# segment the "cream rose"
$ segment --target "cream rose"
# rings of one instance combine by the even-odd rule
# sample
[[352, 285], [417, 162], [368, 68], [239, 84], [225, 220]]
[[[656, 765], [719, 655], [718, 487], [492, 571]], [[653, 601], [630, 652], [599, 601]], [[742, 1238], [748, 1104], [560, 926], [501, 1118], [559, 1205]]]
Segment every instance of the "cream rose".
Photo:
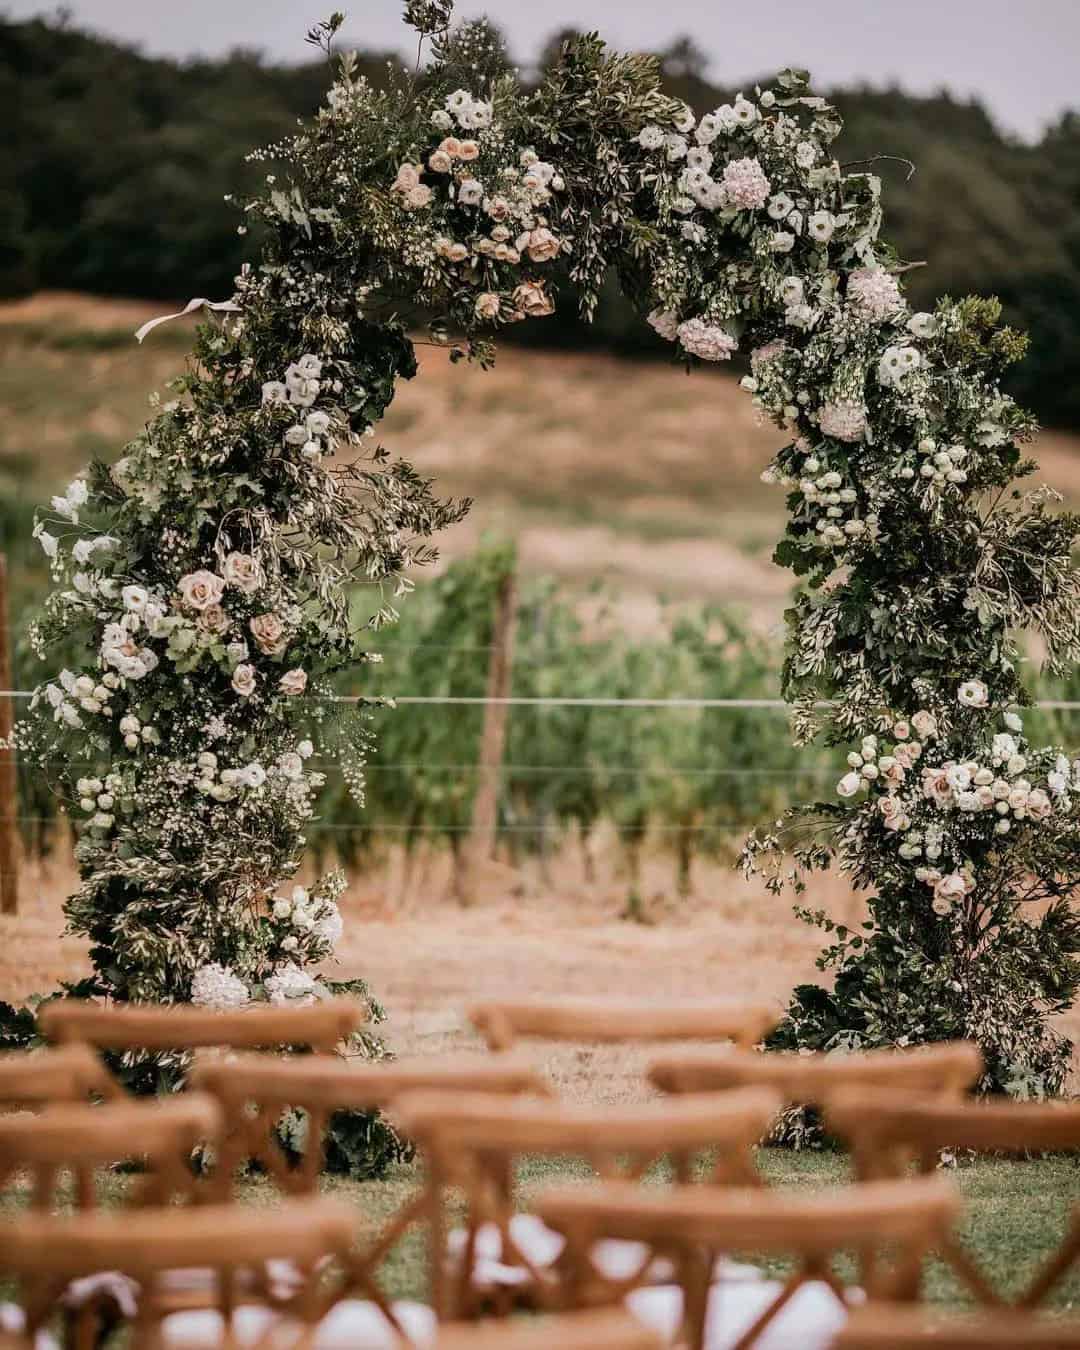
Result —
[[480, 151], [479, 146], [476, 141], [470, 139], [461, 141], [458, 156], [463, 162], [471, 162], [476, 160], [479, 156]]
[[475, 312], [480, 319], [493, 320], [498, 317], [500, 309], [500, 298], [498, 294], [493, 292], [482, 292], [475, 301]]
[[428, 157], [428, 168], [433, 172], [444, 174], [449, 173], [453, 166], [453, 160], [445, 150], [437, 149]]
[[239, 664], [234, 671], [231, 683], [235, 692], [243, 697], [249, 697], [254, 691], [257, 677], [255, 669], [250, 664]]
[[421, 167], [407, 162], [399, 166], [392, 190], [405, 194], [420, 185]]
[[258, 649], [266, 655], [278, 655], [286, 645], [283, 622], [277, 614], [273, 612], [255, 616], [250, 620], [249, 627]]
[[458, 158], [461, 154], [462, 144], [460, 140], [452, 136], [445, 138], [437, 148], [452, 158]]
[[946, 914], [950, 912], [954, 904], [962, 900], [972, 888], [969, 879], [962, 873], [955, 872], [941, 877], [934, 885], [934, 912], [940, 914]]
[[529, 258], [534, 262], [542, 262], [551, 260], [558, 256], [561, 247], [559, 239], [548, 228], [540, 227], [530, 231], [526, 248]]
[[279, 682], [279, 687], [284, 694], [291, 696], [298, 696], [305, 692], [308, 679], [307, 674], [302, 668], [296, 668], [283, 674]]
[[542, 317], [553, 314], [555, 307], [543, 284], [538, 282], [522, 282], [513, 293], [514, 304], [528, 317]]
[[223, 568], [225, 581], [249, 596], [259, 589], [262, 582], [261, 569], [257, 560], [251, 555], [233, 552], [226, 557]]
[[924, 741], [935, 736], [937, 731], [937, 721], [935, 716], [927, 710], [919, 710], [911, 718], [912, 725], [917, 735]]
[[218, 605], [223, 595], [225, 583], [221, 577], [205, 569], [201, 569], [195, 572], [181, 577], [178, 583], [178, 588], [184, 605], [190, 609], [204, 611], [214, 605]]
[[229, 627], [229, 617], [221, 605], [217, 604], [208, 607], [197, 615], [196, 626], [200, 631], [215, 635], [223, 634]]

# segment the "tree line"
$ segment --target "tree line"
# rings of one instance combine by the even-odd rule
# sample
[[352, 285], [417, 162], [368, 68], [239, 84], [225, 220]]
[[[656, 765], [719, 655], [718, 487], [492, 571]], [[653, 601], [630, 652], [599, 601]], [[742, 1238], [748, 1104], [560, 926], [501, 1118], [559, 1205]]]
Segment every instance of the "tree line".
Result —
[[[181, 62], [145, 56], [135, 49], [83, 32], [60, 19], [0, 20], [0, 98], [6, 110], [7, 153], [0, 158], [0, 295], [15, 296], [40, 288], [76, 289], [103, 294], [167, 299], [227, 293], [240, 263], [252, 253], [251, 241], [236, 234], [240, 218], [227, 195], [241, 195], [268, 166], [245, 160], [251, 147], [272, 144], [319, 104], [327, 79], [323, 64], [273, 65], [247, 50], [217, 60]], [[1031, 331], [1031, 355], [1012, 377], [1012, 391], [1051, 425], [1080, 426], [1080, 385], [1071, 376], [1080, 363], [1080, 114], [1068, 112], [1033, 145], [1005, 136], [980, 103], [860, 86], [826, 91], [846, 119], [839, 151], [846, 161], [875, 159], [886, 184], [888, 234], [906, 260], [928, 263], [908, 275], [913, 304], [971, 291], [1000, 296], [1009, 322]], [[671, 355], [611, 286], [590, 329], [565, 308], [543, 325], [522, 326], [513, 339], [551, 346], [600, 346], [631, 356]], [[714, 107], [735, 92], [707, 81], [705, 56], [685, 37], [661, 53], [669, 88], [699, 109]], [[376, 84], [386, 79], [388, 53], [367, 52], [359, 66]], [[550, 63], [567, 33], [559, 33], [536, 56], [538, 69]]]

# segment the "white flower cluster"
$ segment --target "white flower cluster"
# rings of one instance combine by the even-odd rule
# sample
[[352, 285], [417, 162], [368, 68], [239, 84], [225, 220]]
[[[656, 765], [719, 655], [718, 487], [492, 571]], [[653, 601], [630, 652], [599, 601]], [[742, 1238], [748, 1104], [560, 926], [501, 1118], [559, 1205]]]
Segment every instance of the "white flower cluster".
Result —
[[446, 98], [443, 109], [433, 112], [431, 122], [439, 130], [449, 130], [455, 123], [459, 128], [471, 131], [489, 129], [493, 123], [493, 106], [490, 101], [476, 98], [469, 90], [457, 89]]
[[196, 1005], [221, 1010], [243, 1007], [250, 1002], [251, 996], [247, 986], [230, 968], [217, 963], [209, 963], [197, 969], [194, 974], [191, 986], [191, 1002]]
[[76, 791], [79, 796], [79, 806], [89, 817], [88, 823], [90, 828], [96, 831], [109, 832], [115, 823], [117, 801], [123, 790], [123, 780], [119, 774], [109, 774], [103, 779], [92, 777], [84, 777], [77, 780]]
[[704, 360], [715, 362], [729, 360], [738, 347], [738, 340], [730, 331], [718, 325], [708, 323], [700, 318], [692, 318], [678, 325], [676, 332], [677, 339], [686, 351]]
[[862, 441], [866, 432], [866, 411], [863, 404], [845, 399], [824, 404], [818, 412], [818, 427], [822, 434], [846, 443], [856, 443]]
[[302, 1006], [314, 1003], [321, 996], [318, 982], [295, 963], [291, 962], [278, 968], [264, 983], [269, 1003], [277, 1005], [295, 1005]]
[[278, 896], [272, 902], [271, 911], [278, 935], [278, 944], [281, 951], [292, 956], [302, 952], [306, 960], [322, 960], [332, 953], [342, 935], [343, 923], [338, 905], [333, 899], [313, 895], [307, 888], [298, 885], [293, 888], [290, 896]]
[[888, 347], [880, 357], [877, 370], [879, 383], [888, 388], [900, 388], [908, 377], [920, 368], [921, 356], [917, 348], [907, 344], [895, 344]]
[[847, 291], [848, 299], [858, 313], [873, 323], [882, 323], [907, 308], [897, 279], [882, 268], [862, 268], [851, 273], [848, 279]]
[[282, 381], [268, 381], [262, 384], [262, 404], [279, 404], [288, 403], [300, 408], [307, 408], [314, 404], [320, 392], [321, 386], [322, 361], [316, 354], [306, 354], [287, 368]]
[[324, 411], [318, 410], [309, 413], [298, 422], [285, 431], [283, 439], [287, 447], [299, 449], [301, 455], [304, 459], [318, 461], [325, 452], [333, 449], [334, 444], [332, 438], [328, 440], [331, 429], [331, 417]]
[[843, 476], [835, 470], [821, 472], [820, 460], [812, 456], [804, 462], [803, 469], [808, 476], [799, 481], [798, 487], [808, 508], [816, 508], [821, 512], [808, 509], [806, 514], [822, 544], [834, 549], [843, 549], [853, 542], [877, 538], [879, 524], [877, 512], [869, 512], [863, 517], [858, 514], [858, 494], [851, 485], [845, 486]]

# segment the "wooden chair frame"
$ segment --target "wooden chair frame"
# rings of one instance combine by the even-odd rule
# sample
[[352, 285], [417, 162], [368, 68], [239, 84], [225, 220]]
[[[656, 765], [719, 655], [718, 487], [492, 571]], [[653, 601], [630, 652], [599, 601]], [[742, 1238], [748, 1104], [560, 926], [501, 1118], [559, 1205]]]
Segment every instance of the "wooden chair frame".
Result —
[[84, 1045], [73, 1044], [62, 1048], [0, 1053], [0, 1103], [7, 1107], [25, 1109], [63, 1102], [86, 1102], [92, 1098], [115, 1099], [123, 1095], [115, 1079], [92, 1049]]
[[[1006, 1153], [1080, 1151], [1080, 1103], [1024, 1103], [1008, 1101], [948, 1102], [891, 1092], [877, 1094], [872, 1098], [849, 1091], [836, 1093], [829, 1102], [829, 1125], [849, 1142], [859, 1175], [865, 1178], [903, 1177], [913, 1163], [924, 1176], [937, 1171], [942, 1151], [954, 1148]], [[1009, 1300], [992, 1287], [956, 1236], [947, 1233], [940, 1254], [980, 1302], [994, 1308], [1015, 1307], [1029, 1309], [1038, 1305], [1080, 1258], [1080, 1212], [1077, 1208], [1059, 1249], [1015, 1300]]]
[[[493, 1295], [472, 1283], [477, 1233], [486, 1221], [498, 1229], [504, 1254], [527, 1272], [530, 1294], [541, 1307], [558, 1308], [565, 1302], [559, 1269], [553, 1272], [539, 1268], [512, 1235], [514, 1165], [519, 1156], [576, 1154], [587, 1159], [602, 1177], [642, 1177], [654, 1163], [670, 1157], [679, 1182], [690, 1183], [698, 1156], [719, 1151], [706, 1181], [725, 1184], [748, 1184], [755, 1174], [751, 1151], [780, 1104], [775, 1094], [761, 1089], [691, 1098], [678, 1102], [590, 1108], [562, 1104], [462, 1095], [451, 1100], [431, 1093], [401, 1098], [395, 1111], [406, 1131], [423, 1150], [427, 1167], [426, 1193], [431, 1237], [432, 1302], [439, 1319], [475, 1316]], [[446, 1256], [442, 1198], [446, 1185], [459, 1184], [465, 1191], [468, 1209], [465, 1250], [453, 1285]], [[621, 1295], [644, 1282], [652, 1258], [618, 1282]]]
[[627, 1312], [603, 1309], [542, 1316], [518, 1325], [509, 1325], [503, 1320], [493, 1323], [449, 1325], [441, 1330], [430, 1350], [574, 1350], [669, 1350], [658, 1334], [638, 1322]]
[[786, 1103], [826, 1106], [833, 1092], [846, 1089], [873, 1090], [892, 1089], [957, 1099], [972, 1089], [984, 1070], [979, 1048], [972, 1042], [952, 1042], [909, 1050], [879, 1050], [862, 1053], [833, 1053], [805, 1055], [793, 1053], [760, 1054], [752, 1051], [705, 1052], [666, 1056], [653, 1061], [648, 1070], [649, 1081], [664, 1092], [675, 1094], [765, 1086], [781, 1093]]
[[780, 1018], [771, 1004], [726, 1001], [672, 1002], [650, 1005], [631, 999], [582, 999], [490, 1001], [472, 1006], [467, 1015], [492, 1051], [508, 1051], [521, 1039], [615, 1043], [681, 1040], [729, 1040], [746, 1049], [759, 1042]]
[[[56, 1305], [57, 1295], [73, 1280], [108, 1268], [138, 1282], [148, 1295], [138, 1300], [132, 1345], [137, 1350], [157, 1350], [160, 1344], [160, 1324], [168, 1303], [153, 1297], [157, 1280], [177, 1268], [208, 1265], [215, 1273], [213, 1306], [220, 1311], [228, 1333], [234, 1311], [242, 1301], [240, 1275], [276, 1259], [289, 1259], [310, 1268], [325, 1258], [345, 1259], [352, 1239], [353, 1216], [348, 1207], [332, 1200], [289, 1201], [277, 1211], [252, 1210], [233, 1205], [138, 1210], [122, 1214], [90, 1213], [64, 1218], [35, 1214], [14, 1224], [0, 1225], [0, 1267], [19, 1278], [30, 1337], [46, 1322]], [[293, 1344], [309, 1346], [311, 1333], [327, 1308], [327, 1298], [312, 1283], [289, 1313], [307, 1326]], [[257, 1345], [270, 1345], [270, 1334]]]
[[748, 1350], [799, 1289], [810, 1281], [824, 1281], [845, 1304], [845, 1291], [828, 1264], [839, 1251], [889, 1244], [900, 1252], [892, 1271], [877, 1262], [867, 1283], [871, 1295], [903, 1299], [915, 1297], [923, 1257], [953, 1222], [960, 1205], [954, 1186], [939, 1177], [914, 1181], [862, 1184], [804, 1198], [773, 1190], [678, 1187], [667, 1191], [617, 1181], [592, 1187], [555, 1188], [540, 1195], [533, 1204], [536, 1214], [566, 1237], [566, 1284], [576, 1305], [609, 1300], [618, 1295], [591, 1261], [590, 1252], [602, 1236], [644, 1241], [656, 1254], [667, 1253], [676, 1264], [684, 1294], [684, 1335], [692, 1350], [703, 1350], [710, 1289], [709, 1273], [713, 1251], [731, 1249], [798, 1256], [800, 1264], [773, 1302], [738, 1339], [732, 1350]]
[[136, 1187], [137, 1204], [165, 1205], [178, 1195], [188, 1199], [198, 1198], [197, 1180], [189, 1164], [193, 1152], [204, 1143], [215, 1143], [221, 1135], [222, 1117], [218, 1105], [208, 1096], [190, 1093], [159, 1102], [126, 1102], [104, 1105], [64, 1104], [51, 1107], [38, 1114], [0, 1117], [0, 1189], [22, 1170], [29, 1171], [32, 1181], [30, 1209], [47, 1212], [55, 1205], [58, 1179], [67, 1170], [74, 1175], [79, 1209], [92, 1209], [96, 1206], [95, 1169], [136, 1158], [147, 1168]]
[[224, 1047], [237, 1050], [279, 1049], [284, 1046], [305, 1046], [317, 1053], [331, 1055], [343, 1041], [368, 1021], [367, 1010], [358, 1001], [339, 997], [299, 1007], [262, 1005], [239, 1009], [217, 1010], [187, 1005], [110, 1004], [73, 1000], [54, 1000], [41, 1010], [40, 1021], [46, 1037], [60, 1045], [83, 1043], [102, 1050], [186, 1051], [195, 1049]]
[[[262, 1166], [286, 1195], [315, 1195], [323, 1154], [321, 1141], [332, 1113], [344, 1109], [391, 1109], [402, 1096], [422, 1092], [442, 1100], [451, 1094], [483, 1092], [494, 1099], [523, 1093], [548, 1098], [552, 1089], [535, 1069], [512, 1058], [495, 1060], [473, 1056], [366, 1064], [302, 1057], [242, 1056], [197, 1065], [191, 1075], [192, 1084], [217, 1099], [230, 1126], [220, 1149], [215, 1175], [215, 1195], [225, 1201], [237, 1170], [250, 1162]], [[389, 1252], [409, 1228], [432, 1217], [434, 1205], [423, 1191], [401, 1207], [366, 1251], [352, 1251], [345, 1266], [348, 1285], [373, 1301], [399, 1335], [405, 1334], [377, 1279], [377, 1270]], [[295, 1107], [307, 1112], [309, 1146], [298, 1166], [290, 1166], [276, 1139], [276, 1126], [284, 1112]], [[442, 1232], [440, 1195], [439, 1225]]]
[[970, 1314], [952, 1315], [924, 1309], [878, 1302], [854, 1311], [834, 1342], [834, 1350], [1019, 1350], [1080, 1350], [1080, 1322], [1041, 1318], [1029, 1313], [997, 1310], [992, 1314]]

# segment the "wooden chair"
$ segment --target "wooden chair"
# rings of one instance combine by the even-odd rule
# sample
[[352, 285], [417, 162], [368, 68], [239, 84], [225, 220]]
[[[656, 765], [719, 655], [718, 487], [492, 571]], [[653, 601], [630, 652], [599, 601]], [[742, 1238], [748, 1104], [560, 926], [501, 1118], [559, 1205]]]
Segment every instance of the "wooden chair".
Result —
[[[310, 1268], [326, 1257], [344, 1259], [352, 1239], [354, 1217], [345, 1205], [324, 1199], [289, 1202], [277, 1210], [253, 1210], [235, 1206], [151, 1209], [122, 1213], [86, 1213], [67, 1218], [37, 1214], [0, 1225], [0, 1267], [19, 1281], [27, 1345], [52, 1316], [62, 1291], [74, 1281], [105, 1269], [117, 1271], [140, 1286], [146, 1296], [139, 1299], [133, 1317], [131, 1344], [138, 1350], [158, 1350], [161, 1346], [189, 1344], [232, 1346], [238, 1320], [247, 1318], [243, 1345], [268, 1344], [271, 1332], [274, 1346], [309, 1346], [312, 1329], [326, 1312], [326, 1298], [312, 1283], [285, 1323], [271, 1308], [250, 1308], [247, 1282], [243, 1301], [239, 1296], [241, 1275], [283, 1258]], [[185, 1338], [182, 1320], [192, 1314], [165, 1314], [164, 1304], [153, 1296], [157, 1281], [175, 1269], [207, 1264], [215, 1271], [216, 1336], [206, 1339], [206, 1314], [196, 1314], [195, 1341]]]
[[522, 1038], [588, 1042], [655, 1042], [675, 1040], [729, 1040], [746, 1049], [759, 1042], [778, 1020], [778, 1013], [771, 1005], [728, 1001], [644, 1004], [639, 1000], [594, 999], [489, 1001], [472, 1007], [467, 1014], [492, 1051], [506, 1051]]
[[730, 1050], [726, 1053], [689, 1053], [659, 1058], [649, 1066], [648, 1079], [664, 1092], [676, 1094], [720, 1091], [734, 1088], [767, 1087], [780, 1093], [787, 1104], [826, 1106], [834, 1091], [853, 1088], [862, 1092], [892, 1089], [956, 1099], [972, 1088], [984, 1070], [979, 1048], [972, 1042], [954, 1042], [908, 1050], [880, 1050], [863, 1053], [795, 1054]]
[[10, 1052], [0, 1055], [0, 1109], [30, 1109], [61, 1102], [84, 1102], [93, 1098], [116, 1099], [121, 1092], [116, 1080], [93, 1051], [85, 1045], [72, 1044], [61, 1048]]
[[68, 1171], [74, 1176], [77, 1206], [91, 1209], [97, 1204], [96, 1172], [126, 1161], [138, 1161], [143, 1168], [132, 1188], [132, 1198], [139, 1204], [167, 1204], [176, 1197], [195, 1198], [197, 1183], [190, 1161], [197, 1148], [220, 1138], [222, 1119], [218, 1105], [208, 1096], [190, 1093], [159, 1102], [126, 1101], [107, 1105], [63, 1104], [50, 1107], [36, 1115], [15, 1114], [0, 1118], [0, 1189], [24, 1172], [29, 1175], [29, 1205], [32, 1210], [49, 1212], [59, 1203], [58, 1182]]
[[[700, 1350], [719, 1339], [732, 1350], [749, 1350], [787, 1307], [797, 1322], [795, 1299], [826, 1286], [838, 1302], [831, 1309], [835, 1324], [847, 1308], [846, 1289], [831, 1269], [831, 1258], [842, 1251], [887, 1245], [894, 1263], [877, 1262], [866, 1290], [872, 1296], [908, 1299], [915, 1295], [923, 1257], [948, 1229], [959, 1209], [959, 1197], [951, 1184], [939, 1177], [911, 1181], [857, 1185], [807, 1197], [757, 1189], [678, 1187], [667, 1190], [615, 1181], [592, 1187], [562, 1187], [541, 1193], [534, 1202], [535, 1211], [567, 1239], [564, 1285], [573, 1304], [607, 1302], [621, 1294], [590, 1259], [598, 1239], [604, 1236], [641, 1241], [653, 1252], [669, 1254], [679, 1274], [681, 1298], [674, 1302], [666, 1290], [637, 1290], [629, 1300], [632, 1311], [662, 1327], [673, 1343], [680, 1334], [692, 1350]], [[799, 1267], [781, 1286], [712, 1286], [708, 1273], [712, 1252], [718, 1249], [797, 1257]], [[813, 1327], [806, 1317], [804, 1346], [819, 1345], [835, 1327], [820, 1324], [820, 1312]]]
[[[216, 1173], [216, 1195], [224, 1201], [236, 1172], [246, 1163], [260, 1164], [286, 1194], [315, 1194], [323, 1158], [322, 1138], [333, 1112], [344, 1109], [390, 1109], [403, 1095], [423, 1091], [437, 1097], [482, 1092], [494, 1098], [516, 1094], [551, 1095], [546, 1081], [532, 1068], [515, 1060], [456, 1057], [372, 1064], [361, 1064], [310, 1057], [242, 1056], [197, 1065], [191, 1075], [192, 1085], [216, 1098], [230, 1127], [219, 1151]], [[423, 1191], [404, 1204], [364, 1252], [352, 1251], [347, 1268], [349, 1287], [374, 1301], [395, 1330], [402, 1332], [393, 1308], [379, 1287], [377, 1272], [388, 1253], [413, 1224], [426, 1220], [433, 1206]], [[284, 1112], [298, 1108], [306, 1113], [308, 1146], [297, 1166], [291, 1165], [280, 1145], [276, 1128]]]
[[[942, 1151], [952, 1149], [1007, 1153], [1080, 1151], [1080, 1103], [1022, 1103], [1010, 1101], [948, 1102], [883, 1091], [872, 1098], [850, 1091], [833, 1095], [829, 1108], [830, 1126], [850, 1143], [859, 1174], [868, 1178], [904, 1177], [913, 1163], [923, 1175], [937, 1171]], [[995, 1307], [1012, 1306], [1031, 1308], [1039, 1304], [1080, 1258], [1080, 1212], [1078, 1208], [1057, 1252], [1016, 1297], [1009, 1298], [993, 1288], [959, 1241], [949, 1233], [943, 1241], [940, 1254], [981, 1303]]]
[[665, 1350], [665, 1343], [660, 1336], [625, 1312], [604, 1309], [563, 1314], [543, 1315], [512, 1324], [504, 1321], [443, 1327], [433, 1343], [430, 1350]]
[[188, 1005], [104, 1004], [90, 1001], [56, 1000], [43, 1007], [39, 1021], [46, 1037], [60, 1045], [87, 1044], [99, 1050], [180, 1052], [203, 1048], [228, 1048], [236, 1050], [279, 1049], [283, 1047], [306, 1047], [317, 1053], [332, 1054], [344, 1040], [368, 1021], [368, 1012], [360, 1002], [345, 998], [325, 1000], [301, 1007], [264, 1005], [222, 1011]]
[[[550, 1102], [495, 1099], [488, 1095], [418, 1094], [399, 1100], [395, 1112], [406, 1132], [422, 1147], [427, 1167], [426, 1195], [431, 1239], [432, 1302], [439, 1318], [473, 1315], [493, 1301], [506, 1307], [505, 1292], [473, 1280], [478, 1235], [489, 1223], [498, 1234], [502, 1261], [511, 1263], [524, 1276], [516, 1294], [526, 1293], [541, 1306], [560, 1306], [559, 1267], [535, 1260], [514, 1232], [513, 1165], [522, 1155], [583, 1156], [604, 1176], [640, 1177], [657, 1161], [670, 1157], [678, 1181], [690, 1182], [699, 1156], [715, 1153], [705, 1179], [724, 1183], [747, 1182], [755, 1171], [751, 1151], [778, 1105], [778, 1097], [767, 1091], [752, 1091], [690, 1098], [680, 1102], [586, 1108]], [[468, 1210], [464, 1253], [454, 1279], [449, 1268], [443, 1225], [443, 1189], [452, 1182], [465, 1188]], [[648, 1252], [639, 1260], [637, 1253], [614, 1283], [627, 1291], [646, 1280], [653, 1263]]]
[[992, 1314], [970, 1315], [951, 1315], [926, 1309], [883, 1303], [876, 1303], [855, 1311], [833, 1343], [834, 1350], [1021, 1350], [1080, 1350], [1080, 1322], [1038, 1317], [1031, 1314], [997, 1311]]

